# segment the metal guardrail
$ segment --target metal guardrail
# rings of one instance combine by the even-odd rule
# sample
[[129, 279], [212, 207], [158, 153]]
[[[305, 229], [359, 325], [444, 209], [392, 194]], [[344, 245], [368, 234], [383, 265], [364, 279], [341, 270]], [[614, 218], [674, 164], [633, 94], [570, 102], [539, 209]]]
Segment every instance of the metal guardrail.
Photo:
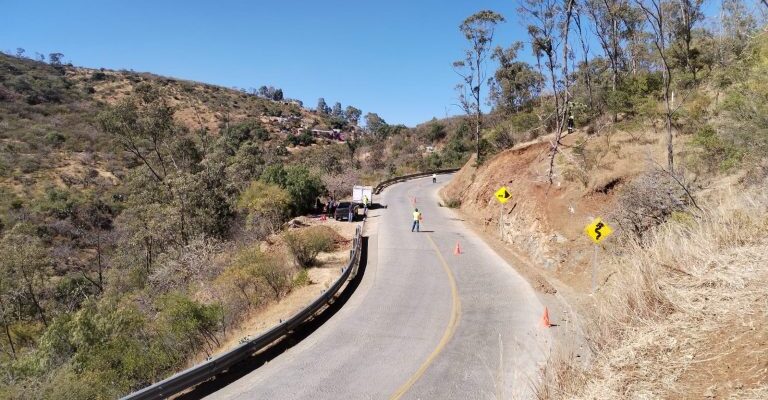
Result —
[[[180, 372], [166, 379], [124, 397], [120, 400], [158, 400], [167, 398], [206, 381], [227, 370], [232, 366], [267, 347], [290, 332], [319, 311], [333, 298], [342, 287], [345, 281], [352, 279], [357, 275], [362, 248], [362, 233], [365, 221], [356, 230], [353, 247], [350, 251], [350, 260], [335, 283], [325, 291], [309, 305], [288, 319], [275, 326], [265, 333], [207, 361]], [[425, 177], [434, 174], [442, 174], [455, 172], [459, 169], [444, 169], [434, 171], [407, 175], [393, 178], [381, 182], [374, 188], [374, 193], [378, 194], [385, 188], [393, 184], [416, 178]]]
[[430, 176], [433, 174], [442, 174], [458, 172], [459, 168], [455, 168], [453, 169], [445, 169], [419, 173], [407, 175], [396, 177], [380, 182], [374, 189], [374, 194], [379, 194], [385, 188], [393, 184], [403, 182], [408, 180], [417, 178]]
[[356, 230], [353, 247], [350, 251], [350, 260], [335, 283], [325, 291], [308, 306], [294, 315], [258, 337], [244, 343], [237, 347], [200, 364], [178, 373], [166, 379], [123, 397], [122, 400], [135, 400], [164, 399], [204, 382], [227, 370], [232, 366], [263, 349], [290, 332], [323, 308], [341, 288], [347, 280], [355, 277], [357, 273], [362, 249], [362, 240], [363, 222]]

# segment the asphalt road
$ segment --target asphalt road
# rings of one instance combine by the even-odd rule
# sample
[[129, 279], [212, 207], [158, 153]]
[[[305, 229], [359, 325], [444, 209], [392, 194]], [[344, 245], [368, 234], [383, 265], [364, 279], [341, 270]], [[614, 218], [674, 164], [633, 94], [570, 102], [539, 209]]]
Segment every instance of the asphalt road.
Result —
[[[389, 208], [369, 211], [369, 248], [368, 265], [359, 287], [340, 311], [310, 336], [272, 361], [208, 397], [212, 399], [512, 399], [532, 397], [531, 385], [550, 350], [551, 335], [538, 324], [543, 307], [526, 281], [462, 222], [450, 209], [439, 207], [437, 190], [450, 178], [442, 175], [434, 185], [429, 177], [391, 186], [373, 201]], [[424, 215], [420, 233], [410, 233], [414, 203]], [[464, 254], [453, 255], [457, 241]]]

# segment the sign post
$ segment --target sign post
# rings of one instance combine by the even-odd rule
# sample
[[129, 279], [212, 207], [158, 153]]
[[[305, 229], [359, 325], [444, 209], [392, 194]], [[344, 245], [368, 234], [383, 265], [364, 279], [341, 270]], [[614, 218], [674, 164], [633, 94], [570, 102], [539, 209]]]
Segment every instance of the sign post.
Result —
[[597, 284], [596, 279], [597, 271], [597, 263], [599, 248], [599, 244], [613, 232], [612, 228], [609, 226], [598, 217], [585, 227], [584, 231], [594, 243], [594, 250], [592, 266], [591, 281], [591, 294], [595, 293]]
[[506, 187], [502, 187], [496, 191], [494, 195], [501, 205], [500, 211], [499, 226], [500, 236], [503, 242], [504, 239], [503, 220], [505, 205], [509, 200], [512, 196], [508, 189]]

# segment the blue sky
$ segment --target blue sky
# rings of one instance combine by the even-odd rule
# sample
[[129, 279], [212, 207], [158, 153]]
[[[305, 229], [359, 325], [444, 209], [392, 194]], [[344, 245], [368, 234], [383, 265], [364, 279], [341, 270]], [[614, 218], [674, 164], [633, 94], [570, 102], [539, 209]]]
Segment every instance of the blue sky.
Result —
[[465, 17], [481, 9], [490, 9], [502, 13], [508, 20], [498, 28], [496, 43], [505, 46], [516, 40], [526, 40], [525, 28], [516, 12], [516, 1], [479, 1], [399, 0], [377, 1], [191, 1], [75, 1], [0, 0], [0, 50], [13, 51], [18, 47], [26, 48], [27, 54], [64, 52], [66, 61], [82, 66], [143, 71], [233, 87], [250, 88], [267, 84], [282, 88], [288, 97], [301, 99], [307, 106], [315, 107], [318, 97], [324, 97], [329, 104], [339, 101], [345, 106], [351, 104], [367, 112], [376, 112], [388, 122], [414, 125], [432, 118], [459, 113], [453, 87], [459, 81], [450, 64], [461, 56], [465, 41], [457, 27]]

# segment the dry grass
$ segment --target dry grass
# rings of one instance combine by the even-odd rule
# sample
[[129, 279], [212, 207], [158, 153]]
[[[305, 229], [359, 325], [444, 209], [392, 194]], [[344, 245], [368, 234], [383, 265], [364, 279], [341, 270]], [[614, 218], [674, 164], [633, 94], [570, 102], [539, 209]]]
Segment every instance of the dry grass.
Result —
[[580, 369], [571, 357], [554, 358], [544, 371], [544, 382], [537, 389], [540, 399], [569, 398], [600, 399], [713, 398], [768, 399], [768, 267], [768, 193], [760, 186], [746, 191], [729, 188], [710, 196], [703, 207], [706, 211], [688, 218], [675, 218], [647, 235], [643, 243], [627, 242], [621, 254], [615, 254], [603, 265], [602, 284], [595, 297], [588, 328], [588, 337], [593, 357], [586, 370]]

